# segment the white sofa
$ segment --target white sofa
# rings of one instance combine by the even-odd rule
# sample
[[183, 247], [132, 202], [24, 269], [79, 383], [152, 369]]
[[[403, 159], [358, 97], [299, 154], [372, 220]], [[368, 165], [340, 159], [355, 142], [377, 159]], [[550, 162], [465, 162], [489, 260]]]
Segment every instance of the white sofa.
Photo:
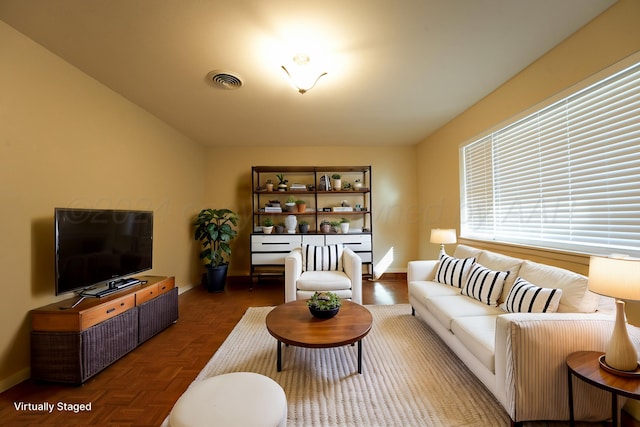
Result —
[[[460, 288], [434, 281], [439, 260], [409, 261], [407, 275], [409, 299], [414, 314], [432, 328], [504, 407], [514, 424], [536, 420], [569, 420], [566, 356], [572, 352], [583, 350], [603, 351], [613, 329], [614, 301], [610, 298], [602, 297], [587, 291], [587, 277], [563, 269], [503, 255], [459, 244], [452, 256], [458, 259], [471, 258], [488, 269], [509, 272], [497, 304], [505, 302], [516, 278], [520, 277], [540, 287], [561, 289], [562, 293], [556, 313], [508, 313], [499, 307], [491, 306], [463, 294]], [[574, 380], [574, 403], [576, 420], [597, 421], [610, 418], [610, 395], [580, 381]], [[639, 329], [629, 326], [630, 332], [636, 347], [640, 341]]]

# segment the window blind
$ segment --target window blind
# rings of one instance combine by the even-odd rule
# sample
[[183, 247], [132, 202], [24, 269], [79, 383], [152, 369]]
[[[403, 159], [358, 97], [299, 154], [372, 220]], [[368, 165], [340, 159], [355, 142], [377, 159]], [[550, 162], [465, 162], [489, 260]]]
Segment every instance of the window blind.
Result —
[[593, 254], [626, 253], [640, 257], [640, 62], [507, 126], [462, 147], [461, 236], [569, 250]]

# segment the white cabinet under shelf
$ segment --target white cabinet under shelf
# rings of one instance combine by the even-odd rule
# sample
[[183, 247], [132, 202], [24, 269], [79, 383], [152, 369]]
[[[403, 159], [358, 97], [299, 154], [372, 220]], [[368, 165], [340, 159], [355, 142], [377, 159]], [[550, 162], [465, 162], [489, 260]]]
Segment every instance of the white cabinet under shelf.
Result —
[[[252, 171], [252, 188], [253, 232], [251, 236], [251, 280], [256, 275], [277, 273], [282, 274], [284, 267], [284, 257], [294, 248], [306, 244], [314, 245], [343, 244], [353, 250], [363, 259], [364, 275], [371, 275], [373, 270], [373, 236], [371, 198], [371, 166], [253, 166]], [[309, 233], [301, 234], [297, 229], [295, 234], [284, 233], [276, 234], [274, 230], [270, 235], [258, 231], [266, 218], [271, 218], [274, 224], [283, 223], [288, 215], [295, 215], [298, 224], [303, 220], [309, 222]], [[321, 233], [320, 224], [323, 220], [338, 222], [342, 217], [350, 220], [351, 232], [345, 234], [335, 233]], [[288, 198], [305, 201], [307, 208], [304, 212], [298, 212], [295, 207], [293, 212], [285, 212], [285, 203]], [[342, 188], [326, 190], [326, 179], [335, 174], [341, 174]], [[277, 191], [278, 177], [281, 173], [288, 181], [287, 190]], [[271, 212], [267, 210], [267, 205], [271, 205], [279, 200], [282, 211]], [[266, 185], [269, 180], [274, 184], [274, 191], [266, 191]], [[291, 189], [292, 184], [297, 184]]]

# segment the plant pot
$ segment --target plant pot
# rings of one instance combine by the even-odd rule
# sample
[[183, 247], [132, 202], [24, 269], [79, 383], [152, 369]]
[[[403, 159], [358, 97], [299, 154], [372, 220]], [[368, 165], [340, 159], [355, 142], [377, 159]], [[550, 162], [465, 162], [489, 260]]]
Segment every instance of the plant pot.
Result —
[[287, 189], [287, 185], [285, 184], [279, 184], [277, 188], [278, 188], [278, 191], [286, 191]]
[[273, 190], [273, 183], [267, 183], [266, 185], [266, 189], [268, 192], [272, 192]]
[[319, 310], [309, 306], [309, 310], [314, 317], [321, 319], [329, 319], [335, 316], [339, 311], [340, 307], [337, 307], [333, 309], [327, 310]]
[[322, 224], [321, 226], [320, 224], [320, 229], [321, 233], [330, 233], [331, 230], [331, 226], [328, 224]]
[[299, 224], [299, 230], [301, 234], [304, 234], [308, 233], [309, 228], [309, 224]]
[[342, 235], [343, 234], [347, 234], [349, 229], [349, 223], [341, 223], [340, 225]]
[[285, 212], [293, 212], [296, 205], [294, 204], [296, 203], [285, 203]]
[[342, 188], [342, 184], [341, 179], [334, 179], [333, 182], [333, 190], [336, 191], [340, 191]]
[[280, 234], [284, 233], [285, 227], [282, 225], [276, 225], [275, 228], [275, 232], [276, 234]]
[[224, 291], [226, 280], [228, 268], [228, 264], [222, 264], [216, 267], [207, 266], [206, 282], [206, 287], [209, 292], [216, 293]]
[[297, 211], [300, 213], [302, 213], [306, 211], [306, 204], [297, 204]]
[[263, 233], [266, 234], [271, 234], [273, 230], [274, 227], [272, 226], [263, 226]]

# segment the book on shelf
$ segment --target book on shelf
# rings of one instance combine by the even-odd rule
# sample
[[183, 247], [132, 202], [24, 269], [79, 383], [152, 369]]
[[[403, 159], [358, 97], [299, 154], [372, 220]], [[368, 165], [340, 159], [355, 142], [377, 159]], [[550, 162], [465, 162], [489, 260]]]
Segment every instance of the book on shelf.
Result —
[[264, 209], [265, 212], [280, 213], [282, 212], [282, 208], [280, 207], [276, 207], [266, 206]]

